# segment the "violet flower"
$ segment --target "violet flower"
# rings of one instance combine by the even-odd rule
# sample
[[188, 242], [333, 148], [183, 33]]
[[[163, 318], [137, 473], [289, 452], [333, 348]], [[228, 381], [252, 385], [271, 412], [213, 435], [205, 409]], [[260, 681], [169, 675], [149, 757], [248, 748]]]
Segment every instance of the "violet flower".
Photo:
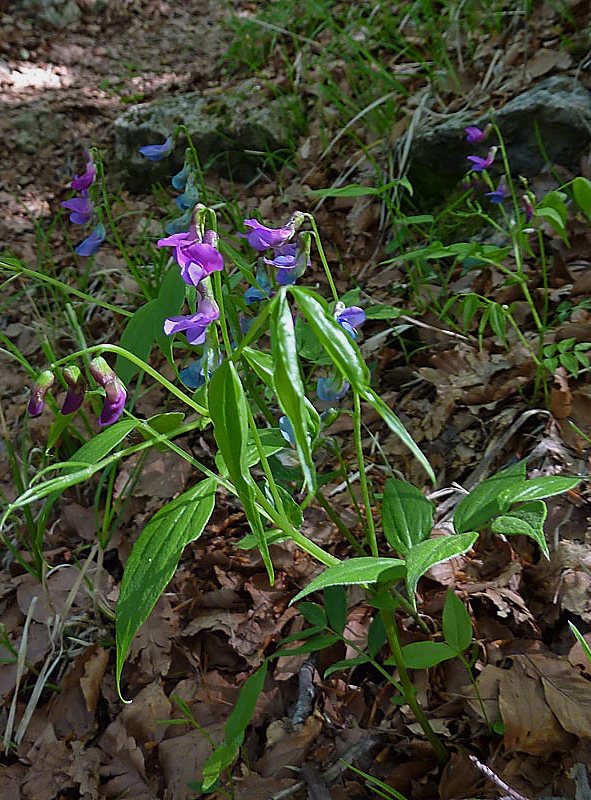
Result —
[[88, 189], [94, 181], [96, 177], [96, 167], [93, 161], [89, 158], [86, 164], [85, 172], [80, 175], [74, 175], [74, 177], [70, 184], [72, 189], [80, 192]]
[[523, 200], [525, 212], [525, 223], [529, 224], [535, 213], [535, 210], [532, 201], [528, 195], [524, 193]]
[[506, 184], [501, 180], [498, 185], [496, 190], [485, 193], [485, 196], [489, 197], [490, 201], [496, 204], [502, 204], [509, 194]]
[[69, 200], [61, 202], [61, 206], [65, 208], [71, 212], [69, 218], [72, 223], [83, 225], [88, 223], [92, 217], [93, 209], [92, 202], [84, 190], [82, 196], [72, 198]]
[[169, 136], [162, 145], [146, 145], [138, 148], [139, 152], [149, 160], [155, 162], [161, 161], [170, 154], [173, 148], [173, 141], [172, 136]]
[[127, 395], [124, 385], [102, 357], [98, 357], [91, 360], [89, 367], [90, 372], [96, 381], [105, 391], [105, 400], [98, 421], [99, 426], [104, 427], [112, 424], [118, 420], [123, 411]]
[[197, 286], [202, 280], [214, 272], [223, 270], [224, 265], [223, 258], [216, 246], [217, 242], [217, 236], [214, 231], [206, 231], [202, 242], [199, 238], [196, 230], [193, 224], [188, 232], [173, 234], [163, 239], [158, 240], [157, 245], [161, 247], [174, 247], [173, 256], [180, 268], [183, 280], [189, 285]]
[[245, 303], [248, 305], [258, 301], [270, 298], [273, 294], [272, 285], [271, 281], [264, 266], [260, 264], [255, 275], [257, 286], [251, 286], [245, 291], [244, 296]]
[[481, 172], [490, 168], [494, 161], [497, 150], [497, 147], [492, 146], [489, 150], [486, 159], [479, 156], [468, 156], [467, 158], [472, 164], [471, 171], [477, 172]]
[[347, 393], [350, 387], [349, 383], [341, 376], [334, 374], [327, 377], [319, 378], [316, 385], [316, 394], [321, 401], [331, 403], [343, 399]]
[[32, 387], [27, 409], [28, 414], [32, 417], [37, 417], [41, 415], [43, 411], [45, 402], [45, 397], [55, 381], [54, 373], [50, 370], [44, 370], [39, 374]]
[[79, 409], [83, 402], [85, 393], [83, 377], [80, 369], [76, 366], [66, 367], [63, 371], [63, 376], [68, 386], [68, 390], [60, 411], [61, 414], [66, 415], [73, 413]]
[[265, 263], [272, 265], [278, 269], [276, 277], [277, 281], [280, 285], [291, 285], [300, 277], [311, 264], [310, 254], [311, 242], [311, 235], [308, 231], [301, 234], [297, 243], [288, 243], [276, 248], [273, 259], [264, 259]]
[[362, 308], [356, 306], [346, 307], [341, 301], [335, 304], [334, 316], [336, 321], [353, 339], [357, 339], [357, 328], [365, 322], [366, 315]]
[[215, 301], [204, 296], [200, 296], [196, 313], [188, 315], [180, 315], [167, 318], [164, 323], [164, 333], [169, 336], [179, 332], [184, 332], [189, 344], [196, 345], [205, 343], [207, 327], [219, 318], [220, 314], [219, 309]]
[[263, 251], [269, 248], [278, 248], [290, 241], [304, 220], [305, 216], [302, 212], [294, 212], [286, 224], [280, 228], [270, 228], [264, 225], [255, 219], [250, 219], [244, 220], [244, 225], [252, 229], [246, 234], [237, 234], [241, 237], [246, 238], [253, 249], [259, 251]]
[[75, 252], [80, 256], [88, 257], [96, 253], [106, 238], [106, 231], [103, 224], [99, 223], [93, 230], [87, 238], [85, 239], [75, 248]]
[[485, 140], [487, 136], [487, 132], [483, 130], [476, 126], [467, 126], [464, 130], [466, 134], [466, 141], [470, 144], [474, 144], [479, 143]]

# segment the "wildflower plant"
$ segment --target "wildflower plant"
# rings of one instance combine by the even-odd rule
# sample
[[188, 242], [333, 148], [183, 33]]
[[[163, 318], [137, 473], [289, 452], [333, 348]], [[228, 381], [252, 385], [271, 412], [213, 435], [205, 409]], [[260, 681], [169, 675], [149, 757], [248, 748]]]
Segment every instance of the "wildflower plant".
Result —
[[[414, 689], [399, 637], [397, 615], [402, 610], [418, 621], [416, 594], [419, 579], [434, 565], [470, 550], [485, 527], [504, 535], [526, 534], [548, 553], [542, 527], [546, 511], [543, 499], [575, 486], [578, 478], [526, 479], [524, 462], [475, 488], [457, 507], [452, 535], [431, 540], [434, 507], [421, 490], [404, 481], [389, 479], [380, 504], [367, 475], [362, 435], [362, 403], [371, 407], [423, 468], [427, 480], [436, 481], [432, 466], [395, 413], [376, 392], [358, 341], [371, 310], [346, 303], [338, 293], [313, 215], [297, 209], [287, 219], [269, 225], [253, 217], [243, 220], [243, 231], [218, 230], [218, 211], [206, 202], [198, 160], [190, 140], [184, 167], [173, 179], [173, 187], [186, 195], [174, 231], [157, 241], [156, 251], [170, 255], [158, 285], [127, 321], [119, 344], [86, 345], [62, 358], [51, 359], [33, 386], [28, 411], [37, 416], [57, 381], [67, 390], [60, 417], [83, 414], [85, 393], [96, 407], [99, 426], [69, 459], [41, 472], [5, 510], [2, 522], [77, 484], [113, 470], [127, 456], [165, 446], [190, 464], [195, 475], [191, 487], [155, 513], [138, 536], [125, 567], [116, 612], [116, 686], [123, 699], [122, 672], [133, 639], [172, 577], [186, 545], [201, 535], [211, 517], [219, 488], [240, 501], [250, 530], [240, 546], [259, 549], [271, 585], [275, 579], [270, 544], [287, 539], [320, 564], [323, 570], [291, 601], [296, 603], [316, 592], [342, 592], [349, 584], [366, 588], [392, 659], [379, 667], [411, 709], [442, 762], [447, 759], [446, 749], [433, 730]], [[246, 683], [226, 725], [224, 742], [213, 752], [204, 769], [201, 789], [208, 792], [236, 757], [268, 669], [268, 658]], [[324, 493], [318, 454], [323, 449], [335, 454], [335, 473], [348, 484], [351, 471], [358, 473], [360, 500], [355, 502], [357, 529], [345, 524]], [[323, 506], [350, 546], [352, 557], [341, 560], [302, 532], [303, 513], [313, 502]], [[133, 399], [145, 381], [157, 383], [167, 392], [172, 409], [145, 420], [134, 414]], [[185, 449], [179, 437], [197, 429], [211, 432], [216, 457], [202, 462]], [[352, 416], [351, 464], [346, 462], [328, 429], [340, 412]], [[95, 199], [118, 247], [125, 250], [113, 221], [104, 185], [102, 162], [94, 158], [99, 185]], [[323, 269], [330, 297], [303, 284], [312, 262]], [[161, 145], [141, 148], [147, 158], [165, 159], [181, 130], [177, 130]], [[317, 614], [316, 622], [302, 647], [307, 652], [327, 642]], [[467, 635], [457, 642], [446, 637], [451, 650], [461, 658], [469, 643]], [[300, 331], [315, 343], [319, 357], [307, 358]], [[287, 454], [293, 467], [288, 479], [277, 457]], [[170, 381], [152, 362], [159, 358], [176, 377]], [[87, 166], [88, 178], [74, 178], [83, 188], [92, 171]], [[108, 513], [103, 531], [108, 531], [113, 514]], [[302, 613], [313, 619], [307, 600]], [[112, 367], [105, 358], [109, 353], [117, 357]], [[368, 656], [376, 663], [378, 646]], [[187, 195], [187, 186], [200, 189]]]

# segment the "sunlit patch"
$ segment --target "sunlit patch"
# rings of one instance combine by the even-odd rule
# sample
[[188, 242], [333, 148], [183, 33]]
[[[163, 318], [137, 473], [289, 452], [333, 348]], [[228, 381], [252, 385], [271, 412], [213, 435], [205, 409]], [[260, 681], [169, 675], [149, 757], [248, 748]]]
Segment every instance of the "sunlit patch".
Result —
[[13, 69], [9, 68], [1, 72], [0, 81], [4, 84], [18, 89], [31, 88], [35, 89], [60, 88], [65, 88], [71, 86], [74, 79], [69, 69], [62, 65], [57, 67], [50, 65], [43, 67], [35, 66], [21, 63]]

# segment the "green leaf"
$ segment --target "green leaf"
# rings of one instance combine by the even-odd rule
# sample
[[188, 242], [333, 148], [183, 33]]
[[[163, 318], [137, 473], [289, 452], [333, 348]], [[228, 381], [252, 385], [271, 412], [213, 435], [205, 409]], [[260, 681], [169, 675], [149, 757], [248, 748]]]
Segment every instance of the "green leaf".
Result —
[[208, 405], [214, 428], [214, 437], [240, 500], [249, 523], [257, 541], [260, 553], [267, 570], [271, 585], [274, 578], [273, 567], [269, 553], [268, 546], [260, 515], [255, 503], [256, 486], [248, 468], [247, 453], [247, 445], [249, 433], [247, 400], [235, 366], [231, 361], [225, 360], [215, 371], [208, 385]]
[[336, 367], [355, 390], [362, 394], [369, 388], [370, 379], [369, 370], [355, 342], [336, 321], [323, 304], [302, 287], [292, 286], [290, 290], [295, 298], [310, 327]]
[[[145, 361], [148, 360], [154, 339], [154, 319], [158, 312], [158, 301], [154, 299], [137, 309], [129, 320], [121, 337], [120, 346]], [[122, 355], [118, 355], [115, 364], [115, 372], [125, 385], [139, 372], [140, 368]]]
[[538, 206], [536, 209], [536, 217], [539, 217], [545, 220], [554, 228], [557, 233], [564, 237], [566, 233], [564, 222], [559, 211], [554, 208], [548, 207], [542, 207]]
[[367, 649], [371, 657], [374, 658], [385, 643], [387, 639], [386, 632], [381, 612], [378, 611], [371, 622], [368, 633]]
[[545, 476], [521, 482], [515, 482], [504, 490], [504, 497], [509, 504], [534, 500], [539, 500], [554, 496], [570, 490], [576, 487], [582, 479], [578, 477], [552, 476]]
[[232, 711], [225, 725], [225, 737], [227, 742], [236, 742], [241, 741], [247, 726], [250, 722], [254, 713], [257, 700], [260, 694], [263, 689], [267, 673], [267, 663], [265, 660], [262, 665], [246, 680], [241, 689], [239, 695]]
[[379, 396], [375, 393], [373, 389], [369, 388], [362, 393], [363, 398], [367, 401], [382, 418], [386, 423], [392, 432], [403, 442], [423, 467], [431, 481], [435, 483], [436, 481], [434, 473], [427, 459], [418, 446], [404, 427], [401, 421]]
[[321, 629], [326, 627], [327, 623], [326, 613], [322, 607], [316, 603], [306, 601], [299, 604], [298, 610], [304, 617], [308, 623]]
[[408, 482], [392, 478], [388, 478], [385, 485], [382, 509], [382, 524], [385, 537], [392, 548], [404, 556], [415, 544], [428, 538], [431, 533], [434, 509], [432, 504], [418, 489]]
[[547, 508], [543, 500], [532, 500], [495, 519], [490, 527], [494, 533], [508, 535], [525, 535], [536, 541], [546, 558], [549, 559], [549, 552], [545, 536], [543, 525], [547, 515]]
[[457, 533], [462, 533], [483, 528], [493, 517], [509, 508], [509, 503], [504, 499], [503, 491], [512, 487], [516, 482], [525, 481], [525, 462], [521, 461], [500, 472], [476, 486], [458, 505], [454, 514], [454, 528]]
[[270, 354], [247, 347], [242, 348], [242, 355], [255, 372], [261, 381], [270, 389], [274, 392], [273, 371], [273, 360]]
[[[457, 653], [447, 644], [442, 642], [435, 642], [423, 641], [409, 644], [402, 648], [402, 652], [405, 666], [411, 669], [428, 669], [444, 661], [457, 657]], [[395, 665], [394, 658], [390, 658], [385, 661], [385, 665]]]
[[280, 650], [273, 653], [273, 658], [278, 658], [284, 656], [293, 656], [306, 654], [326, 649], [341, 641], [341, 636], [334, 634], [322, 634], [308, 640], [304, 645], [293, 649]]
[[321, 198], [334, 197], [358, 197], [372, 195], [381, 195], [403, 181], [396, 180], [379, 187], [363, 186], [355, 184], [351, 184], [341, 187], [331, 187], [323, 189], [312, 190], [310, 193], [313, 197]]
[[591, 664], [591, 648], [581, 632], [577, 629], [575, 625], [569, 620], [569, 626], [572, 632], [582, 648], [584, 653]]
[[375, 583], [382, 579], [395, 580], [404, 576], [405, 572], [404, 562], [395, 558], [361, 557], [348, 560], [327, 568], [292, 599], [290, 605], [315, 591], [322, 590], [329, 586], [344, 585], [359, 585]]
[[402, 309], [387, 305], [374, 305], [376, 306], [371, 306], [365, 309], [366, 317], [368, 319], [390, 319], [397, 318], [407, 313], [404, 309]]
[[407, 573], [406, 580], [409, 599], [416, 609], [416, 590], [419, 579], [434, 565], [445, 561], [453, 557], [464, 553], [472, 547], [478, 538], [478, 532], [468, 532], [457, 535], [443, 536], [421, 542], [413, 547], [406, 556], [406, 563]]
[[311, 449], [308, 411], [305, 401], [305, 389], [301, 376], [296, 344], [293, 320], [284, 289], [277, 296], [272, 315], [272, 345], [275, 390], [280, 406], [291, 423], [294, 433], [296, 448], [304, 475], [305, 485], [313, 491], [316, 485], [316, 472]]
[[129, 420], [125, 419], [115, 423], [102, 431], [79, 448], [71, 457], [71, 461], [81, 463], [95, 464], [103, 459], [123, 441], [127, 435], [137, 427], [137, 423], [133, 420]]
[[342, 660], [334, 663], [324, 671], [324, 679], [337, 672], [348, 671], [358, 666], [368, 663], [371, 660], [365, 656], [361, 655], [354, 658]]
[[573, 180], [572, 185], [574, 199], [577, 205], [580, 209], [587, 217], [591, 218], [591, 182], [589, 179], [582, 177], [578, 177]]
[[328, 622], [331, 629], [337, 633], [342, 634], [346, 625], [347, 615], [347, 595], [345, 589], [341, 586], [327, 586], [324, 591], [324, 605]]
[[473, 630], [470, 615], [463, 603], [452, 590], [448, 590], [444, 606], [443, 615], [443, 632], [446, 642], [458, 653], [462, 653], [468, 648], [472, 641], [473, 635]]
[[187, 286], [183, 280], [177, 266], [173, 265], [167, 271], [161, 283], [155, 305], [153, 317], [153, 335], [158, 347], [169, 363], [172, 363], [172, 347], [173, 337], [165, 334], [163, 329], [165, 318], [179, 314], [183, 303]]
[[241, 743], [226, 742], [215, 749], [204, 764], [202, 772], [202, 781], [200, 789], [203, 792], [208, 792], [216, 783], [221, 773], [233, 764], [239, 753], [239, 748]]
[[216, 482], [209, 477], [166, 505], [151, 518], [134, 544], [124, 570], [116, 613], [116, 682], [118, 694], [121, 698], [120, 680], [124, 663], [132, 641], [137, 631], [149, 615], [162, 592], [173, 576], [182, 552], [186, 545], [200, 536], [212, 513], [215, 502]]

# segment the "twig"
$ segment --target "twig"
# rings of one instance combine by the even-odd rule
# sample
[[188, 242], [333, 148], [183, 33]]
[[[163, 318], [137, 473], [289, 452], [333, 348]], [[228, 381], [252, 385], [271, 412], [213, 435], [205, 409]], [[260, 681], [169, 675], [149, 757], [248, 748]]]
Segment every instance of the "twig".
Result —
[[511, 788], [507, 783], [506, 783], [489, 767], [480, 762], [476, 757], [470, 754], [469, 757], [470, 761], [475, 765], [478, 770], [505, 793], [505, 798], [512, 800], [528, 800], [530, 799]]
[[299, 671], [298, 680], [299, 680], [298, 697], [292, 717], [293, 724], [296, 725], [303, 723], [310, 715], [312, 711], [316, 692], [314, 682], [314, 677], [316, 670], [316, 662], [313, 657], [305, 660]]

